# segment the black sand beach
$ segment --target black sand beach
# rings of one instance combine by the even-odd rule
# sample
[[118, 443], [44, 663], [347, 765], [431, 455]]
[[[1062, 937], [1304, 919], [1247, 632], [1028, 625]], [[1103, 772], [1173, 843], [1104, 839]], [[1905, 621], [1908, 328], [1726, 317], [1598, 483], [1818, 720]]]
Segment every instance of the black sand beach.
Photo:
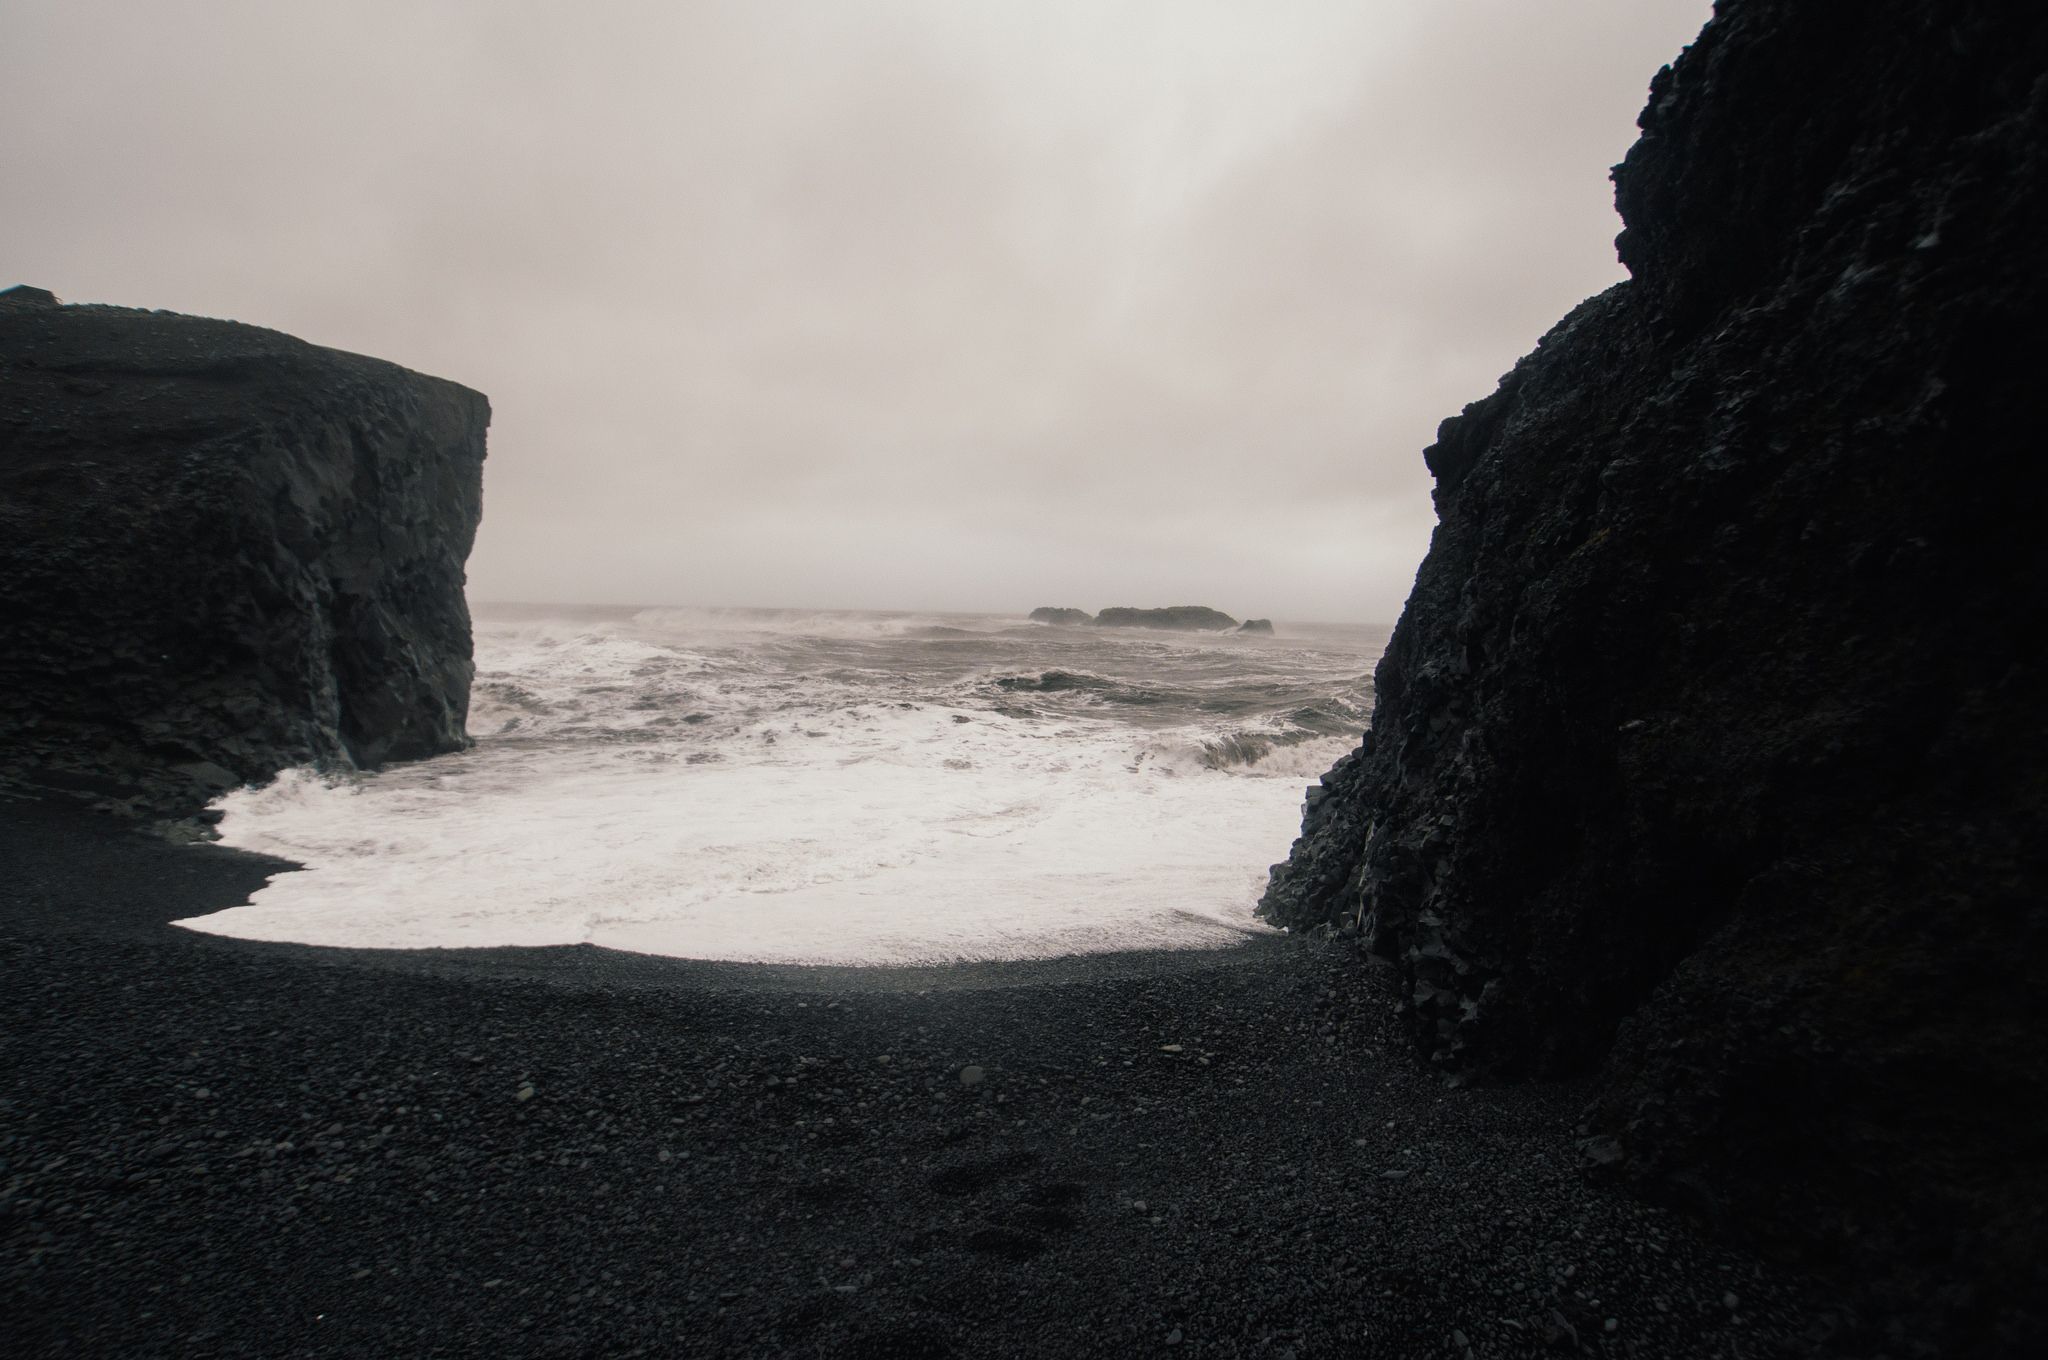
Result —
[[1349, 946], [1270, 938], [1231, 951], [928, 970], [815, 970], [679, 963], [584, 948], [383, 954], [229, 942], [164, 924], [242, 900], [277, 864], [213, 847], [173, 847], [72, 811], [16, 804], [0, 813], [0, 1305], [11, 1355], [1433, 1355], [1757, 1356], [1881, 1350], [1811, 1283], [1682, 1217], [1582, 1180], [1574, 1129], [1583, 1089], [1450, 1090], [1415, 1064], [1391, 1031], [1391, 999], [1359, 988]]

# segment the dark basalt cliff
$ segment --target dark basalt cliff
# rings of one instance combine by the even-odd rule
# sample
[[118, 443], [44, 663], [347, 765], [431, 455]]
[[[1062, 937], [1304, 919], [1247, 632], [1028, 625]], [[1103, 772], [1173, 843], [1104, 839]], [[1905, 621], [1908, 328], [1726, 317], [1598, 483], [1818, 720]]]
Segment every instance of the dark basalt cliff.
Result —
[[2038, 452], [2048, 420], [2048, 9], [2009, 4], [1723, 0], [1698, 41], [1653, 83], [1640, 139], [1615, 174], [1628, 281], [1581, 305], [1428, 449], [1440, 524], [1378, 674], [1372, 737], [1333, 772], [1264, 902], [1277, 922], [1352, 927], [1397, 974], [1419, 1046], [1447, 1070], [1492, 1079], [1600, 1072], [1585, 1148], [1594, 1165], [1684, 1197], [1734, 1228], [1858, 1271], [1877, 1307], [1916, 1319], [1891, 1353], [1970, 1338], [2003, 1351], [2040, 1338], [2048, 1180], [2043, 985], [2048, 846], [2047, 463]]
[[462, 748], [472, 666], [463, 566], [478, 522], [488, 402], [470, 389], [247, 325], [111, 307], [61, 307], [27, 289], [0, 302], [0, 789], [68, 794], [136, 815], [186, 816], [224, 788], [308, 761], [363, 768]]

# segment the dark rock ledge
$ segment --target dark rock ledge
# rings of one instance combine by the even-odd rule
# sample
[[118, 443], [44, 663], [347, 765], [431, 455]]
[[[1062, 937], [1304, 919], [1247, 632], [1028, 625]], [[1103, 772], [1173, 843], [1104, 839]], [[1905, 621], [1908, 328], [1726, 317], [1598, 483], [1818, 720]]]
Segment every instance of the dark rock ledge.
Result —
[[1599, 1075], [1585, 1130], [1591, 1164], [1685, 1201], [1735, 1232], [1849, 1272], [1899, 1328], [1890, 1353], [2041, 1353], [2048, 1275], [2048, 1067], [2040, 992], [2048, 941], [2048, 553], [2048, 463], [2036, 451], [2048, 422], [2048, 10], [2008, 3], [1722, 1], [1700, 39], [1653, 84], [1640, 139], [1615, 174], [1628, 281], [1578, 307], [1428, 449], [1440, 524], [1379, 672], [1372, 739], [1332, 773], [1264, 901], [1276, 922], [1355, 928], [1391, 972], [1414, 1041], [1433, 1063], [1466, 1079]]
[[360, 768], [462, 748], [472, 666], [463, 567], [478, 522], [488, 403], [479, 393], [385, 363], [230, 322], [104, 306], [60, 306], [45, 290], [17, 288], [0, 295], [0, 790], [56, 792], [131, 815], [186, 817], [222, 790], [307, 761]]

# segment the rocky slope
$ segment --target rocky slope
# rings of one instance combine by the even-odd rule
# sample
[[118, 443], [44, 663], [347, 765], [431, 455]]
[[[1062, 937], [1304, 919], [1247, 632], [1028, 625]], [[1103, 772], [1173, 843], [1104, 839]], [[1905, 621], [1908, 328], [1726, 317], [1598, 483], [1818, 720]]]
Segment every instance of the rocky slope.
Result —
[[371, 359], [316, 347], [276, 332], [220, 321], [110, 307], [58, 306], [47, 294], [22, 288], [0, 299], [0, 789], [67, 792], [117, 811], [182, 817], [224, 788], [308, 761], [364, 767], [463, 747], [472, 655], [462, 569], [477, 526], [488, 402], [476, 392]]
[[1723, 0], [1699, 40], [1653, 83], [1640, 139], [1615, 174], [1628, 281], [1580, 306], [1427, 450], [1441, 523], [1378, 674], [1373, 736], [1331, 774], [1264, 903], [1278, 922], [1352, 926], [1395, 975], [1417, 1044], [1444, 1069], [1483, 1079], [1602, 1072], [1585, 1148], [1595, 1164], [1679, 1196], [1732, 1227], [1813, 1259], [1848, 1265], [1901, 1322], [1899, 1349], [1970, 1342], [2009, 1350], [2042, 1336], [2048, 1133], [2033, 1112], [2048, 1107], [2038, 983], [2048, 919], [2048, 690], [2040, 619], [2048, 616], [2048, 562], [2035, 541], [2048, 510], [2039, 360], [2048, 345], [2048, 12], [2011, 4]]

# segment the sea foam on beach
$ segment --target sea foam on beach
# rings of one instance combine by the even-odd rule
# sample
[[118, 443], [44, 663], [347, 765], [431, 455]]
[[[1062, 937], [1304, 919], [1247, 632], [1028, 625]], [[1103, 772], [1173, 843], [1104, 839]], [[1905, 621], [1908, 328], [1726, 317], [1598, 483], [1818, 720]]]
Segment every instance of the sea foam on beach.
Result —
[[471, 751], [358, 776], [296, 771], [221, 799], [223, 841], [307, 865], [276, 877], [248, 905], [179, 924], [227, 935], [363, 948], [585, 943], [670, 956], [782, 962], [883, 963], [1030, 957], [1121, 949], [1217, 947], [1265, 928], [1251, 916], [1266, 874], [1297, 834], [1302, 787], [1355, 743], [1369, 707], [1369, 672], [1385, 630], [1320, 626], [1263, 638], [1050, 627], [1007, 617], [745, 611], [519, 608], [478, 611]]

